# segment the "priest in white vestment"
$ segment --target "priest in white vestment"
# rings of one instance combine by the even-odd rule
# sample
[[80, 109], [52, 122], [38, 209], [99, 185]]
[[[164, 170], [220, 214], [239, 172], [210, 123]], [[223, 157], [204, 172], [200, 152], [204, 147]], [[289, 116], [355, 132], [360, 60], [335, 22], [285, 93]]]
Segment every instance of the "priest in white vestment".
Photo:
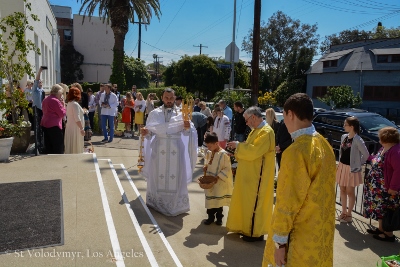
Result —
[[146, 204], [152, 208], [167, 216], [175, 216], [186, 212], [190, 210], [187, 184], [192, 182], [192, 177], [197, 159], [197, 134], [193, 124], [189, 121], [183, 121], [182, 114], [178, 108], [174, 105], [175, 98], [175, 94], [172, 89], [168, 88], [163, 92], [162, 100], [164, 105], [150, 112], [147, 119], [146, 127], [141, 130], [141, 134], [145, 135], [144, 150], [143, 149], [145, 161], [142, 173], [147, 180]]

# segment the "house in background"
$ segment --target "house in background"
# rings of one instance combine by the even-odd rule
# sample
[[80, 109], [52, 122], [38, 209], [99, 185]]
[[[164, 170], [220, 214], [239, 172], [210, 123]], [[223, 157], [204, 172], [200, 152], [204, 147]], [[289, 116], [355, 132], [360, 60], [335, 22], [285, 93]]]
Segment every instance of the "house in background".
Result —
[[83, 24], [83, 16], [72, 13], [71, 7], [65, 6], [51, 5], [52, 8], [57, 20], [57, 26], [60, 37], [60, 41], [61, 47], [68, 45], [73, 45], [76, 50], [84, 56], [84, 60], [81, 66], [84, 75], [83, 80], [77, 82], [102, 83], [108, 83], [113, 69], [111, 69], [113, 58], [114, 35], [111, 27], [107, 23], [103, 23], [102, 19], [98, 17], [90, 17], [86, 16]]
[[72, 12], [72, 8], [67, 6], [50, 5], [55, 16], [57, 23], [57, 27], [58, 33], [60, 37], [60, 46], [62, 50], [62, 47], [69, 44], [72, 45], [72, 35], [73, 27]]
[[400, 118], [400, 38], [394, 38], [392, 39], [378, 39], [355, 42], [332, 46], [329, 51], [318, 60], [307, 72], [307, 94], [313, 98], [315, 107], [330, 108], [316, 98], [325, 96], [328, 87], [344, 85], [349, 85], [355, 94], [359, 93], [363, 101], [361, 108], [378, 113], [389, 118]]
[[[33, 66], [33, 72], [36, 73], [40, 66], [46, 66], [49, 68], [42, 72], [41, 78], [43, 82], [43, 87], [46, 91], [50, 91], [51, 85], [61, 82], [60, 63], [60, 39], [57, 30], [57, 23], [49, 3], [48, 0], [36, 0], [31, 6], [31, 11], [26, 10], [24, 0], [1, 0], [0, 11], [0, 16], [4, 17], [15, 12], [21, 12], [28, 15], [33, 14], [37, 15], [39, 17], [40, 21], [29, 20], [31, 26], [33, 26], [33, 31], [26, 30], [26, 38], [32, 41], [41, 50], [41, 56], [32, 52], [29, 53], [28, 60]], [[20, 81], [20, 87], [25, 88], [27, 80], [30, 79], [32, 80], [36, 77], [30, 77], [26, 74]]]
[[84, 23], [82, 23], [84, 17], [80, 15], [74, 14], [73, 17], [73, 44], [76, 50], [84, 56], [84, 61], [81, 67], [84, 75], [83, 81], [91, 83], [96, 82], [104, 83], [108, 82], [112, 73], [113, 52], [114, 40], [114, 34], [110, 26], [105, 22], [104, 24], [100, 17], [85, 17]]

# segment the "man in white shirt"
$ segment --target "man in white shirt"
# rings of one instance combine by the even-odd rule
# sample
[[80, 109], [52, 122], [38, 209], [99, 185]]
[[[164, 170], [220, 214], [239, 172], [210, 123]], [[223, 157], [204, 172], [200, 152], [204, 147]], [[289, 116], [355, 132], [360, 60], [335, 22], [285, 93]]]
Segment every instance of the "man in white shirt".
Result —
[[[114, 120], [117, 113], [117, 109], [119, 102], [117, 96], [113, 93], [111, 92], [112, 86], [111, 84], [106, 84], [105, 88], [105, 92], [101, 95], [99, 103], [101, 107], [101, 124], [104, 138], [101, 142], [109, 142], [109, 143], [113, 141], [114, 133]], [[109, 135], [109, 140], [106, 126], [108, 120], [108, 125], [110, 130]]]

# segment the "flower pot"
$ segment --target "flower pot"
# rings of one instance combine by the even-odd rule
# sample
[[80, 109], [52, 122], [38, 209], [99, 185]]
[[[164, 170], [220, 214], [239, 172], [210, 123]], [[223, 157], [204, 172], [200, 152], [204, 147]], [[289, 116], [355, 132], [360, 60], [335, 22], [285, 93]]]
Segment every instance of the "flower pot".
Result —
[[7, 138], [0, 138], [0, 162], [4, 162], [8, 161], [8, 159], [10, 155], [11, 145], [12, 147], [14, 137], [11, 137]]
[[11, 148], [11, 152], [12, 154], [25, 153], [29, 145], [30, 141], [30, 135], [31, 127], [25, 127], [23, 131], [23, 134], [19, 137], [14, 137], [14, 141]]

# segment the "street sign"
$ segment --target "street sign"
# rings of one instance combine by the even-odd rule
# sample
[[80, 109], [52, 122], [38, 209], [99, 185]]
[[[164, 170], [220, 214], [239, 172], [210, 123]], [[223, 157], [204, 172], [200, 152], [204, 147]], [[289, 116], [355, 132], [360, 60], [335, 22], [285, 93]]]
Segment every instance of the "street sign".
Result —
[[218, 68], [223, 69], [228, 69], [232, 66], [229, 64], [222, 64], [218, 63], [217, 66]]
[[234, 60], [232, 60], [236, 63], [239, 62], [239, 49], [234, 42], [232, 42], [226, 47], [225, 52], [225, 61], [230, 62], [231, 62], [231, 48], [233, 45], [234, 53]]

